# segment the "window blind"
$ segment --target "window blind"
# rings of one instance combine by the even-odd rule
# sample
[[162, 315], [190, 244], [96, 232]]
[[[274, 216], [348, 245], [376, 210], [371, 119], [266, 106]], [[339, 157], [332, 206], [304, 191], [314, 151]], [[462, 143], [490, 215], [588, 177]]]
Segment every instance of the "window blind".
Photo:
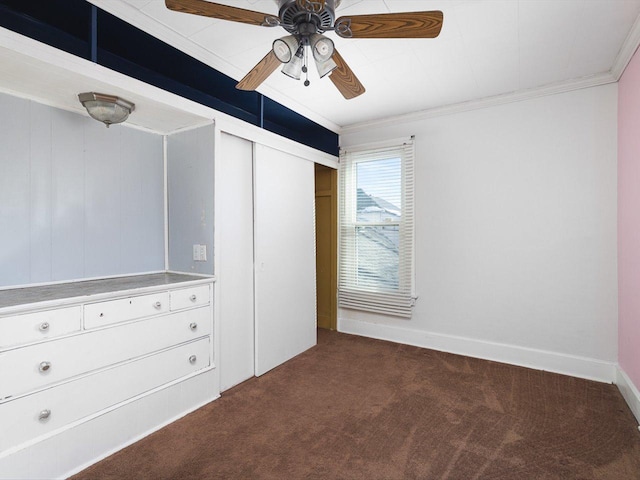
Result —
[[393, 145], [371, 148], [342, 150], [340, 156], [340, 184], [339, 287], [339, 306], [349, 308], [410, 318], [415, 300], [414, 291], [414, 144], [411, 139]]

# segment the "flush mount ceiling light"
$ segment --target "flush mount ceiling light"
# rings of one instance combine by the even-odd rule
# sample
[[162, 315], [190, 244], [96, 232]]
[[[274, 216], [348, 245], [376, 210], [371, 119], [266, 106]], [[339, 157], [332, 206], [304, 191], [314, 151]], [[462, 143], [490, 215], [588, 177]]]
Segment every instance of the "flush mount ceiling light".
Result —
[[135, 108], [133, 103], [116, 96], [92, 92], [86, 92], [78, 95], [78, 99], [86, 109], [91, 117], [103, 123], [109, 128], [109, 125], [124, 122]]

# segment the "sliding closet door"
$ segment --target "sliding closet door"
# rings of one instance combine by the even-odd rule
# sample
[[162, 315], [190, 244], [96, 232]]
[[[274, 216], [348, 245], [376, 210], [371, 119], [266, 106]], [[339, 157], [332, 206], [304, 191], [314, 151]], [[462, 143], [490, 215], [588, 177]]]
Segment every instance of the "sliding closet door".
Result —
[[253, 284], [254, 280], [253, 243], [253, 147], [252, 142], [225, 133], [221, 133], [216, 166], [216, 216], [215, 223], [218, 234], [218, 264], [216, 269], [219, 294], [216, 300], [219, 304], [220, 334], [220, 358], [221, 390], [223, 391], [254, 376], [254, 295]]
[[261, 145], [256, 145], [254, 163], [255, 236], [255, 317], [256, 351], [255, 374], [261, 375], [316, 344], [314, 201], [314, 163]]

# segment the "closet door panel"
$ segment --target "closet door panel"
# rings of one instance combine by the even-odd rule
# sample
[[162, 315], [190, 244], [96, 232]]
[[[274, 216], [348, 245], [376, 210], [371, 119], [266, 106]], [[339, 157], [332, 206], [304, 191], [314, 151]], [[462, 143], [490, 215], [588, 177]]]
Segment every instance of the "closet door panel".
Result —
[[253, 263], [253, 147], [252, 142], [222, 132], [220, 138], [219, 160], [216, 164], [216, 227], [219, 233], [217, 276], [219, 284], [219, 304], [221, 336], [220, 352], [221, 356], [221, 391], [226, 390], [254, 376], [254, 295], [253, 284], [254, 280]]
[[315, 269], [314, 168], [312, 162], [260, 145], [256, 145], [254, 162], [255, 234], [255, 287], [256, 375], [261, 375], [299, 354], [316, 344]]

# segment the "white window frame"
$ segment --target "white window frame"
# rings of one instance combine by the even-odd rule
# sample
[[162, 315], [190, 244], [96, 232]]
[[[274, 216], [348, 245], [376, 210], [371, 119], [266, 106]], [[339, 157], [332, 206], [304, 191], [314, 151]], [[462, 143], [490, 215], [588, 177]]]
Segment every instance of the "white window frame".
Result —
[[[407, 318], [411, 317], [415, 299], [415, 270], [414, 265], [415, 251], [414, 204], [414, 137], [387, 142], [340, 149], [339, 226], [339, 273], [338, 277], [339, 307]], [[382, 159], [401, 158], [401, 185], [402, 193], [401, 218], [399, 222], [380, 223], [370, 222], [358, 222], [356, 216], [357, 195], [356, 172], [357, 163]], [[399, 243], [398, 286], [397, 290], [358, 286], [358, 278], [356, 252], [357, 244], [356, 237], [358, 228], [364, 226], [392, 226], [399, 225]]]

